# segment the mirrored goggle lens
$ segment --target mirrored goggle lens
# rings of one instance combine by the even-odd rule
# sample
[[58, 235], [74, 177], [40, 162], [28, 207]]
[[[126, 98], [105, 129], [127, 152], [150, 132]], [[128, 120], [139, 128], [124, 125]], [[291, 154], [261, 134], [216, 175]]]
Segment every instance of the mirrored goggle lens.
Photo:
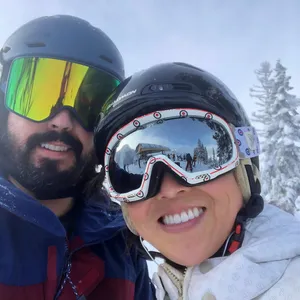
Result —
[[[156, 161], [161, 161], [168, 164], [172, 170], [172, 165], [181, 170], [183, 174], [189, 173], [192, 177], [210, 170], [216, 170], [220, 169], [234, 159], [234, 142], [226, 129], [220, 124], [214, 121], [201, 118], [187, 117], [189, 118], [179, 118], [153, 122], [143, 126], [122, 139], [111, 156], [111, 161], [109, 165], [109, 175], [112, 186], [117, 193], [126, 193], [138, 189], [141, 185], [143, 177], [149, 174], [149, 162], [156, 156]], [[127, 174], [122, 180], [120, 174]]]
[[87, 129], [92, 130], [103, 103], [120, 82], [109, 74], [87, 66], [67, 61], [47, 58], [27, 57], [15, 59], [12, 63], [7, 83], [5, 101], [7, 108], [19, 115], [37, 122], [44, 121], [53, 116], [63, 108], [66, 107], [71, 108], [76, 114], [83, 126]]

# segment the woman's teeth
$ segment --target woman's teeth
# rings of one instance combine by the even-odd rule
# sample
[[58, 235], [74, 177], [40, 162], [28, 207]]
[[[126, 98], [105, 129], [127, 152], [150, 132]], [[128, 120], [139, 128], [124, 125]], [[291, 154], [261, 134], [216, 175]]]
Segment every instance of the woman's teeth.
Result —
[[162, 223], [166, 225], [171, 225], [183, 223], [187, 222], [192, 219], [197, 218], [203, 213], [205, 209], [204, 208], [200, 208], [196, 207], [192, 209], [187, 210], [189, 211], [184, 211], [179, 214], [169, 215], [164, 216], [162, 219]]

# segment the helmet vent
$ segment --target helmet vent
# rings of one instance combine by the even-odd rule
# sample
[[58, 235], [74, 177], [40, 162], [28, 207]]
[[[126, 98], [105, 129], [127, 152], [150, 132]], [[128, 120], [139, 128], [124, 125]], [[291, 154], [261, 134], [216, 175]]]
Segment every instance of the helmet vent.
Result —
[[174, 90], [179, 90], [190, 91], [192, 90], [192, 86], [188, 84], [177, 83], [173, 83], [172, 85]]
[[44, 47], [47, 45], [45, 43], [41, 42], [37, 42], [35, 43], [26, 43], [26, 45], [30, 48], [35, 48]]
[[99, 58], [101, 58], [101, 59], [110, 63], [114, 63], [113, 62], [111, 59], [104, 55], [100, 55]]
[[10, 51], [11, 49], [11, 47], [6, 46], [0, 50], [2, 51], [0, 52], [6, 53]]

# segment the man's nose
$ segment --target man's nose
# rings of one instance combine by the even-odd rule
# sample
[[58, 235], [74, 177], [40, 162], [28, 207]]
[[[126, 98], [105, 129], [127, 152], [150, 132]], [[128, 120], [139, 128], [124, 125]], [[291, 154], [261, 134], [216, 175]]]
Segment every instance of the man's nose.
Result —
[[49, 129], [57, 131], [70, 131], [72, 130], [74, 125], [73, 123], [74, 121], [69, 111], [67, 110], [63, 110], [60, 112], [53, 118], [48, 122]]

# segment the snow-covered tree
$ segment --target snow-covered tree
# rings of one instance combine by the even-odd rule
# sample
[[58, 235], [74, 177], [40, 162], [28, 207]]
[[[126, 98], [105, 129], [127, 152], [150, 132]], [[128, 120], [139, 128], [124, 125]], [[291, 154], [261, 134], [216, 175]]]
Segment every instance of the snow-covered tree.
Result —
[[208, 160], [208, 153], [207, 149], [203, 144], [199, 138], [197, 142], [197, 146], [194, 150], [194, 154], [197, 158], [198, 163], [202, 163], [207, 164]]
[[295, 213], [300, 207], [297, 207], [300, 195], [300, 128], [299, 115], [296, 109], [300, 107], [300, 101], [296, 96], [289, 93], [292, 89], [290, 82], [291, 77], [286, 75], [286, 69], [278, 60], [272, 74], [270, 65], [264, 64], [264, 74], [260, 73], [258, 78], [263, 87], [262, 96], [256, 97], [260, 101], [262, 109], [255, 115], [257, 122], [263, 123], [263, 135], [262, 148], [263, 152], [262, 173], [262, 187], [265, 200], [276, 205], [289, 212]]
[[[264, 126], [269, 124], [272, 119], [272, 116], [269, 110], [269, 106], [272, 101], [271, 95], [274, 82], [272, 75], [273, 71], [269, 62], [265, 61], [266, 62], [262, 62], [259, 69], [255, 70], [255, 73], [259, 84], [254, 85], [250, 90], [250, 96], [256, 99], [255, 104], [260, 108], [255, 112], [253, 114], [253, 122], [260, 123]], [[264, 137], [264, 131], [258, 130], [261, 136]]]
[[216, 162], [216, 158], [215, 149], [213, 148], [212, 158], [214, 165]]

